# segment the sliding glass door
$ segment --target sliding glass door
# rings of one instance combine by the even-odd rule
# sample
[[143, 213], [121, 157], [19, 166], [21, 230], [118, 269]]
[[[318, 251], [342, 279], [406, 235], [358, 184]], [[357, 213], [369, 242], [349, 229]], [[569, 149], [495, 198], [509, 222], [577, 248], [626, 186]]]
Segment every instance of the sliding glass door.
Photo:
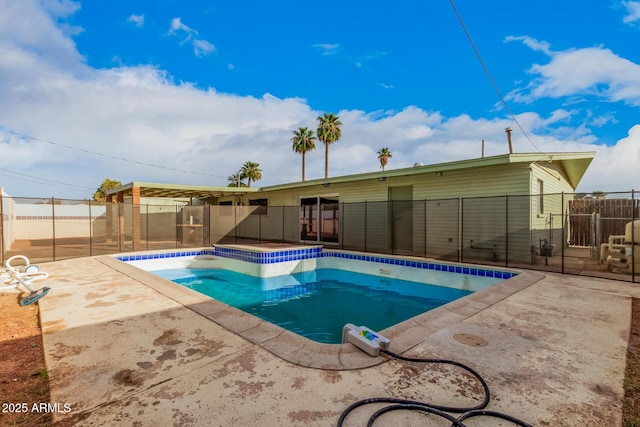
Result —
[[300, 239], [303, 241], [318, 241], [319, 237], [318, 232], [318, 224], [317, 220], [318, 214], [318, 200], [317, 196], [312, 198], [302, 198], [300, 205]]
[[307, 242], [330, 243], [339, 243], [339, 196], [315, 196], [309, 197], [301, 198], [300, 205], [300, 239]]

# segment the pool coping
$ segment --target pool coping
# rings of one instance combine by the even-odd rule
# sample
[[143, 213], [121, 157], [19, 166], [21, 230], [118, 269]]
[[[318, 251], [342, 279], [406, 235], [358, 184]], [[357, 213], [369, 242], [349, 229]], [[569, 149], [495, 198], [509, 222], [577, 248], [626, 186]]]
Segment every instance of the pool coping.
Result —
[[[313, 341], [185, 287], [121, 261], [112, 256], [104, 255], [95, 258], [103, 264], [143, 284], [228, 330], [261, 347], [288, 362], [305, 367], [330, 370], [346, 370], [367, 368], [384, 362], [388, 359], [382, 356], [374, 357], [368, 355], [350, 344], [326, 344]], [[460, 322], [472, 316], [543, 279], [546, 275], [529, 271], [519, 271], [518, 275], [462, 298], [439, 307], [378, 332], [391, 340], [390, 351], [402, 353], [426, 341], [430, 335], [446, 327]]]

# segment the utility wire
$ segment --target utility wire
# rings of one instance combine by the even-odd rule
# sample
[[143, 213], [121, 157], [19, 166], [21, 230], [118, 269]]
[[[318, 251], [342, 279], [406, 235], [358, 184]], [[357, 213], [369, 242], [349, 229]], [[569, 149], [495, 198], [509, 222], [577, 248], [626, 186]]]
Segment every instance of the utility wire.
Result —
[[524, 136], [529, 142], [538, 152], [542, 152], [533, 142], [523, 128], [507, 103], [489, 71], [466, 26], [455, 4], [454, 0], [450, 0], [450, 3], [462, 28], [482, 67], [506, 110], [518, 127]]
[[13, 130], [5, 129], [6, 132], [17, 136], [23, 138], [52, 145], [86, 153], [93, 155], [130, 163], [167, 170], [184, 173], [187, 173], [195, 175], [219, 178], [226, 178], [225, 176], [195, 172], [187, 170], [168, 167], [124, 158], [93, 151], [51, 141], [42, 139], [19, 133]]
[[[10, 178], [16, 179], [20, 179], [22, 181], [26, 181], [33, 182], [39, 184], [51, 185], [55, 186], [74, 187], [79, 190], [74, 190], [79, 192], [81, 188], [82, 191], [89, 190], [93, 190], [93, 188], [81, 186], [76, 185], [53, 180], [47, 178], [47, 179], [42, 178], [35, 176], [14, 171], [3, 168], [0, 168], [0, 171], [8, 172], [8, 173], [25, 177], [32, 178], [32, 180], [26, 180], [26, 179], [4, 174], [0, 174]], [[38, 180], [34, 181], [33, 179]]]

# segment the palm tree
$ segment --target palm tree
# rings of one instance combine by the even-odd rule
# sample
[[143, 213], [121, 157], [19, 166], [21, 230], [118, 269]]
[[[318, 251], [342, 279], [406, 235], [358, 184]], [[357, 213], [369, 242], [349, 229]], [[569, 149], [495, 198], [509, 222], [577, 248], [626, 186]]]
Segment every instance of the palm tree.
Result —
[[246, 185], [242, 180], [241, 171], [238, 171], [238, 172], [232, 175], [227, 178], [229, 182], [230, 182], [228, 186], [231, 187], [246, 187]]
[[389, 149], [385, 147], [386, 148], [382, 148], [377, 152], [379, 161], [380, 161], [381, 169], [384, 171], [385, 166], [388, 164], [388, 158], [392, 158], [392, 154], [389, 150]]
[[291, 138], [292, 146], [293, 150], [297, 153], [302, 153], [302, 181], [305, 181], [305, 156], [306, 152], [314, 150], [316, 147], [315, 143], [316, 139], [314, 132], [306, 127], [301, 127], [297, 130], [292, 132], [294, 136]]
[[341, 128], [342, 124], [338, 117], [332, 113], [326, 113], [321, 117], [317, 117], [318, 124], [317, 133], [317, 138], [325, 144], [325, 178], [328, 178], [328, 165], [329, 145], [340, 139], [341, 135]]
[[248, 160], [242, 167], [240, 171], [240, 175], [242, 179], [247, 178], [247, 187], [251, 187], [251, 182], [260, 180], [262, 177], [262, 171], [259, 167], [259, 163], [252, 162]]

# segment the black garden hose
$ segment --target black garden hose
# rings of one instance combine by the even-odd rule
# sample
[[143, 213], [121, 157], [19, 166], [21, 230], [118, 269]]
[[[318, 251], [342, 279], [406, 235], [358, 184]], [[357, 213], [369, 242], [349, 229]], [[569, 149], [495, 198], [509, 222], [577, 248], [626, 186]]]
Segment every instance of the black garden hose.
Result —
[[[483, 410], [489, 404], [490, 398], [490, 393], [489, 388], [485, 380], [473, 369], [459, 362], [443, 359], [435, 359], [406, 357], [386, 350], [381, 350], [381, 352], [396, 359], [408, 362], [448, 364], [459, 367], [467, 371], [479, 381], [483, 388], [484, 392], [484, 398], [482, 402], [472, 407], [452, 407], [439, 405], [429, 404], [422, 402], [405, 399], [391, 398], [370, 398], [361, 400], [352, 404], [343, 411], [338, 421], [338, 427], [342, 427], [345, 420], [350, 413], [355, 409], [361, 406], [373, 403], [386, 403], [390, 404], [375, 412], [369, 419], [367, 426], [372, 426], [376, 419], [385, 413], [398, 410], [415, 410], [430, 413], [446, 419], [452, 422], [452, 426], [465, 427], [462, 421], [468, 418], [481, 416], [485, 416], [504, 419], [512, 422], [522, 427], [533, 427], [527, 423], [509, 415], [493, 411]], [[461, 413], [458, 419], [447, 413], [450, 413]]]

